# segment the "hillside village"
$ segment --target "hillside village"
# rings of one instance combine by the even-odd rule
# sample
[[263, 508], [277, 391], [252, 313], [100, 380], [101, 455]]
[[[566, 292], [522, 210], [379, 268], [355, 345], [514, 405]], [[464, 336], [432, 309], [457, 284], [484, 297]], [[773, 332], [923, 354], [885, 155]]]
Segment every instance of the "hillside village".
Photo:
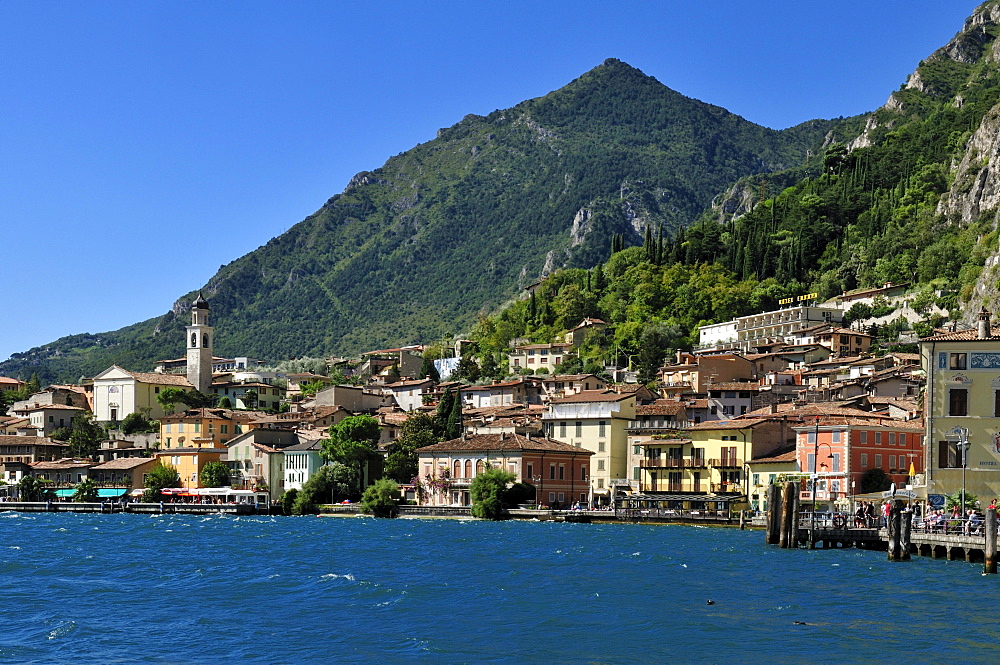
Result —
[[[290, 490], [300, 490], [329, 460], [323, 444], [343, 420], [363, 414], [377, 420], [379, 457], [391, 456], [409, 419], [441, 412], [442, 401], [455, 401], [460, 423], [453, 436], [415, 449], [404, 465], [413, 478], [400, 484], [407, 500], [428, 506], [469, 506], [471, 480], [488, 468], [500, 467], [534, 489], [536, 506], [606, 510], [624, 502], [677, 511], [765, 510], [766, 486], [777, 481], [799, 482], [802, 499], [815, 499], [821, 510], [849, 510], [853, 499], [886, 490], [891, 483], [922, 499], [959, 492], [964, 474], [967, 491], [984, 498], [1000, 494], [1000, 335], [984, 309], [976, 329], [938, 331], [920, 341], [921, 353], [871, 354], [871, 335], [841, 325], [846, 304], [884, 294], [890, 285], [832, 303], [792, 302], [779, 309], [701, 328], [698, 348], [675, 354], [649, 386], [636, 383], [628, 367], [609, 367], [603, 374], [558, 372], [588, 335], [607, 324], [586, 318], [553, 343], [513, 345], [508, 356], [509, 378], [476, 385], [448, 380], [462, 354], [460, 341], [455, 356], [425, 363], [422, 346], [372, 350], [353, 363], [331, 358], [329, 367], [347, 368], [353, 383], [336, 383], [323, 374], [266, 372], [254, 358], [216, 358], [209, 303], [199, 296], [191, 305], [185, 358], [161, 361], [152, 373], [112, 366], [79, 385], [50, 385], [14, 402], [0, 421], [0, 497], [16, 500], [25, 478], [37, 479], [56, 499], [69, 500], [89, 481], [103, 501], [139, 500], [154, 466], [176, 469], [178, 485], [161, 493], [177, 500], [206, 500], [205, 466], [225, 464], [227, 488], [276, 503]], [[96, 426], [102, 437], [85, 457], [65, 434], [81, 424]], [[384, 464], [366, 462], [361, 485], [369, 485], [384, 472]], [[26, 392], [25, 381], [0, 377], [0, 390]], [[201, 395], [202, 405], [184, 404], [184, 395]], [[129, 431], [128, 422], [145, 422], [145, 431]]]

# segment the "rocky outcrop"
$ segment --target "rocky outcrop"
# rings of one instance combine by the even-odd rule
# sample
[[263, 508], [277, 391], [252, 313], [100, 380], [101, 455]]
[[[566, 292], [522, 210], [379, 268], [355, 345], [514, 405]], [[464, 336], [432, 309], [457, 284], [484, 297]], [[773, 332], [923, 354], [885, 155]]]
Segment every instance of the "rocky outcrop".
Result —
[[1000, 103], [985, 115], [980, 125], [968, 140], [965, 153], [960, 161], [953, 165], [953, 184], [940, 200], [937, 211], [952, 220], [968, 223], [979, 219], [982, 214], [1000, 207]]
[[[967, 19], [961, 31], [945, 45], [930, 55], [925, 62], [945, 59], [964, 64], [973, 64], [985, 57], [994, 61], [1000, 61], [1000, 42], [994, 40], [987, 28], [1000, 23], [1000, 2], [989, 2], [982, 5]], [[892, 125], [895, 118], [907, 111], [905, 94], [898, 91], [892, 93], [880, 110], [870, 117], [863, 132], [847, 145], [849, 150], [871, 146], [873, 133], [877, 128]], [[908, 78], [902, 90], [912, 93], [917, 93], [937, 98], [956, 94], [946, 86], [936, 82], [926, 74], [925, 63], [921, 63]]]

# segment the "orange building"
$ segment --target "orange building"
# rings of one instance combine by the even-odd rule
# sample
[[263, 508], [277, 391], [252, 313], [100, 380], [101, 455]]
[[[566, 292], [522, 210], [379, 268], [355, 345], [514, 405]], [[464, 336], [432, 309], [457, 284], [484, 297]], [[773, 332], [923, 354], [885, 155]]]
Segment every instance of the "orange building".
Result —
[[489, 467], [507, 470], [515, 475], [515, 482], [524, 482], [535, 486], [537, 503], [552, 506], [568, 506], [577, 501], [584, 505], [589, 502], [590, 480], [589, 474], [591, 451], [548, 438], [506, 433], [467, 436], [417, 449], [419, 476], [427, 493], [419, 499], [421, 505], [443, 506], [448, 505], [471, 506], [469, 491], [472, 480]]

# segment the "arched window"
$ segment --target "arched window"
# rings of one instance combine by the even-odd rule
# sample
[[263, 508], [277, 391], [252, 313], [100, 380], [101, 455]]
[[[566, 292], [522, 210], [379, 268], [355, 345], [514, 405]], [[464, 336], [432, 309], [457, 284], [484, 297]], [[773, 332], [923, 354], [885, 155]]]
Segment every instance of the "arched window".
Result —
[[476, 474], [477, 476], [484, 472], [484, 464], [483, 460], [477, 460], [476, 465]]
[[472, 475], [472, 460], [465, 460], [465, 477], [468, 478], [474, 477]]
[[459, 460], [455, 460], [453, 464], [453, 478], [461, 478], [461, 463]]
[[203, 347], [205, 348], [209, 348], [210, 344], [209, 343], [209, 337], [207, 333], [203, 335]]
[[197, 333], [192, 333], [191, 338], [191, 347], [196, 349], [197, 345]]

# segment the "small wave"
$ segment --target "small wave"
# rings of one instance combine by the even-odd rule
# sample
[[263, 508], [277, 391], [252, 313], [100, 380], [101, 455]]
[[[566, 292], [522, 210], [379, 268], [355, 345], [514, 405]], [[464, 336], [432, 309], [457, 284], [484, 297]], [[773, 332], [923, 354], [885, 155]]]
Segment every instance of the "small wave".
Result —
[[345, 579], [349, 581], [355, 581], [354, 575], [350, 574], [340, 574], [331, 573], [320, 576], [320, 579]]
[[48, 633], [47, 638], [50, 640], [59, 638], [67, 635], [75, 631], [77, 625], [76, 622], [72, 620], [59, 625]]

